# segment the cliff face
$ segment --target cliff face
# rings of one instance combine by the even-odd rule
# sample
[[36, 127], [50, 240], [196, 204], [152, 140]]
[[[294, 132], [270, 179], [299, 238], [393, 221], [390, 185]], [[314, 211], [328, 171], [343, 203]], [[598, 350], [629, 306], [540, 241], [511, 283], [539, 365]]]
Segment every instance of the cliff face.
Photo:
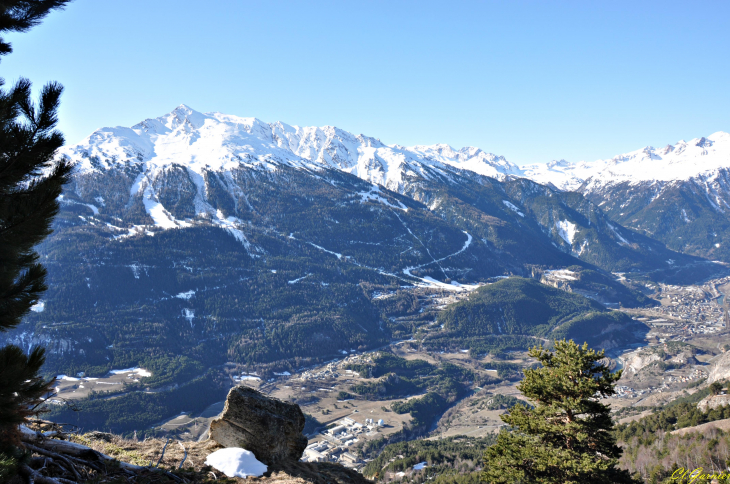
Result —
[[714, 362], [712, 367], [708, 375], [708, 383], [712, 383], [717, 381], [724, 380], [730, 378], [730, 351], [725, 353]]

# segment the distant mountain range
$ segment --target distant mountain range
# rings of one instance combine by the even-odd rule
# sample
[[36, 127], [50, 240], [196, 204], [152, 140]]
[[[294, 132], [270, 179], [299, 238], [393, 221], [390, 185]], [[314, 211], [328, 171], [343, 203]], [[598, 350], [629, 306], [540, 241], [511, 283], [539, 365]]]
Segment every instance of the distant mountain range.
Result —
[[564, 190], [577, 191], [596, 204], [614, 221], [663, 242], [671, 249], [698, 256], [730, 262], [730, 245], [726, 242], [730, 233], [730, 133], [718, 132], [709, 136], [685, 141], [659, 149], [648, 147], [609, 159], [592, 162], [570, 163], [560, 161], [524, 167], [519, 175]]
[[[125, 221], [164, 229], [189, 226], [197, 217], [233, 231], [245, 241], [244, 233], [234, 227], [246, 218], [248, 194], [234, 177], [244, 174], [268, 175], [285, 169], [301, 175], [335, 171], [351, 174], [371, 184], [357, 188], [353, 196], [363, 201], [379, 202], [389, 210], [407, 208], [400, 202], [392, 204], [380, 190], [380, 186], [426, 205], [430, 211], [486, 241], [493, 240], [499, 246], [518, 237], [540, 239], [533, 251], [555, 252], [545, 245], [548, 240], [553, 247], [608, 270], [645, 270], [680, 261], [681, 257], [667, 253], [653, 242], [604, 219], [603, 214], [592, 203], [561, 192], [576, 185], [576, 176], [564, 177], [559, 186], [546, 179], [550, 166], [521, 169], [502, 157], [471, 147], [455, 150], [446, 145], [404, 147], [383, 145], [378, 139], [349, 133], [334, 127], [293, 127], [280, 122], [268, 124], [254, 118], [242, 118], [218, 113], [202, 114], [182, 104], [168, 115], [143, 121], [131, 128], [102, 128], [78, 145], [66, 148], [63, 153], [77, 163], [77, 186], [65, 201], [69, 203], [84, 203], [103, 214], [115, 211]], [[88, 187], [101, 177], [118, 179], [122, 172], [126, 181], [105, 198], [106, 185], [93, 197]], [[499, 230], [516, 233], [496, 235], [495, 224], [473, 223], [485, 215], [516, 222]], [[532, 258], [516, 251], [503, 258], [514, 270]], [[555, 264], [561, 256], [542, 254], [532, 263]], [[518, 180], [524, 176], [539, 182], [549, 181], [554, 186], [546, 188]], [[118, 228], [133, 232], [141, 229], [126, 225]], [[462, 218], [460, 211], [479, 211]], [[564, 173], [579, 170], [564, 165]], [[131, 216], [130, 208], [137, 207], [136, 214], [143, 217]], [[106, 200], [103, 207], [96, 200]]]
[[[376, 347], [435, 319], [433, 314], [419, 315], [419, 301], [402, 290], [419, 286], [453, 291], [465, 284], [489, 282], [507, 274], [538, 278], [546, 271], [568, 268], [599, 275], [602, 296], [616, 294], [615, 304], [641, 304], [613, 286], [613, 272], [632, 272], [673, 282], [685, 276], [702, 277], [725, 267], [700, 259], [701, 251], [671, 251], [639, 221], [627, 227], [615, 216], [612, 204], [599, 198], [615, 196], [619, 205], [629, 199], [619, 192], [592, 191], [592, 179], [565, 174], [566, 183], [539, 178], [552, 167], [521, 168], [496, 155], [472, 147], [455, 150], [445, 145], [402, 147], [332, 127], [304, 128], [215, 113], [203, 114], [183, 105], [166, 115], [133, 126], [100, 129], [79, 144], [61, 150], [76, 164], [75, 175], [63, 194], [54, 233], [40, 248], [49, 271], [49, 291], [25, 324], [2, 338], [28, 347], [39, 343], [49, 346], [49, 368], [70, 374], [79, 369], [90, 374], [147, 363], [163, 368], [182, 354], [205, 367], [226, 362], [285, 364], [279, 369], [293, 369], [309, 360]], [[398, 317], [408, 313], [415, 321], [405, 325]]]

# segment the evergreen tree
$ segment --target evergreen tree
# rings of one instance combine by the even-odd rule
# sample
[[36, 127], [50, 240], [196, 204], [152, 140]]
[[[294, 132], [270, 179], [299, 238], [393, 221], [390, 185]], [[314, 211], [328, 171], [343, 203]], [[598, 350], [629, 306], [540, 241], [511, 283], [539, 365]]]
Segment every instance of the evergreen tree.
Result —
[[628, 472], [616, 467], [622, 451], [616, 444], [609, 407], [600, 402], [599, 398], [614, 395], [614, 383], [621, 377], [621, 371], [613, 373], [599, 362], [604, 356], [604, 351], [596, 352], [585, 344], [581, 347], [572, 341], [561, 340], [555, 343], [554, 353], [540, 347], [532, 347], [528, 353], [542, 364], [541, 368], [525, 370], [525, 377], [518, 386], [519, 390], [535, 404], [534, 409], [518, 404], [501, 417], [513, 430], [500, 432], [497, 443], [486, 451], [486, 469], [482, 478], [488, 483], [550, 483], [572, 484], [589, 483], [634, 483]]
[[[44, 280], [46, 272], [33, 248], [51, 232], [51, 223], [59, 208], [57, 198], [68, 179], [72, 167], [65, 161], [54, 162], [55, 151], [63, 144], [63, 136], [54, 129], [57, 122], [57, 113], [62, 87], [55, 82], [44, 86], [37, 104], [31, 99], [31, 82], [22, 78], [10, 90], [0, 90], [0, 331], [6, 331], [18, 325], [46, 288]], [[45, 381], [39, 373], [45, 358], [43, 348], [35, 348], [27, 355], [17, 346], [9, 345], [0, 350], [0, 448], [17, 442], [17, 425], [34, 412], [44, 394], [49, 391], [53, 381]], [[38, 24], [51, 10], [63, 7], [70, 0], [0, 1], [0, 32], [23, 32]], [[10, 44], [0, 37], [0, 56], [12, 52]], [[4, 80], [0, 79], [0, 86], [4, 86]]]

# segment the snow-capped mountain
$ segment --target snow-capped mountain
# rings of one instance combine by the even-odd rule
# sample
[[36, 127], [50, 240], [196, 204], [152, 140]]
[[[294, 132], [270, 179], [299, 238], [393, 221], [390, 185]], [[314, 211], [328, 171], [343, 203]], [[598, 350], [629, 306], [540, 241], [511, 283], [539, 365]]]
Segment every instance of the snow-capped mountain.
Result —
[[[77, 145], [65, 148], [62, 153], [77, 161], [79, 172], [107, 169], [118, 163], [130, 164], [145, 163], [148, 168], [144, 171], [151, 173], [173, 164], [184, 165], [200, 175], [203, 168], [218, 171], [241, 166], [258, 167], [275, 167], [281, 165], [312, 169], [327, 167], [353, 174], [362, 179], [398, 192], [403, 190], [404, 180], [410, 172], [427, 178], [426, 167], [438, 170], [456, 168], [503, 180], [507, 174], [520, 174], [519, 168], [502, 157], [471, 147], [455, 150], [448, 145], [414, 146], [384, 145], [379, 139], [353, 134], [335, 127], [305, 127], [291, 126], [281, 122], [267, 123], [255, 118], [247, 118], [217, 113], [200, 113], [182, 104], [166, 116], [146, 120], [130, 128], [101, 128]], [[143, 189], [145, 183], [141, 180], [136, 189]]]
[[[243, 227], [249, 215], [251, 188], [243, 187], [241, 179], [251, 177], [272, 177], [281, 170], [320, 178], [331, 171], [353, 175], [367, 183], [352, 195], [362, 201], [377, 201], [390, 209], [408, 209], [402, 202], [388, 197], [387, 189], [425, 204], [433, 214], [484, 240], [538, 238], [542, 243], [530, 245], [532, 255], [525, 254], [517, 243], [511, 256], [520, 268], [528, 258], [539, 264], [558, 264], [548, 253], [555, 248], [608, 270], [630, 270], [654, 268], [675, 256], [664, 257], [647, 239], [640, 243], [628, 242], [633, 236], [592, 220], [594, 208], [584, 208], [582, 214], [573, 213], [557, 190], [539, 188], [517, 189], [520, 199], [509, 198], [510, 188], [524, 171], [502, 157], [471, 147], [456, 150], [447, 145], [387, 146], [375, 138], [352, 134], [335, 127], [299, 127], [216, 113], [202, 114], [182, 104], [169, 114], [144, 121], [132, 127], [101, 128], [78, 145], [65, 148], [62, 153], [76, 163], [75, 185], [63, 201], [68, 204], [83, 203], [99, 214], [98, 199], [107, 205], [100, 211], [120, 217], [124, 223], [106, 222], [109, 228], [130, 234], [149, 231], [149, 221], [158, 229], [190, 227], [204, 219], [231, 232], [252, 251]], [[497, 220], [515, 220], [509, 227], [486, 230], [490, 223], [474, 225], [485, 214]], [[88, 190], [102, 179], [106, 185], [110, 178], [123, 184], [115, 190]], [[129, 209], [137, 204], [146, 214], [147, 220], [137, 211]], [[521, 206], [530, 206], [529, 217], [519, 210]], [[474, 211], [474, 204], [479, 205], [475, 213], [465, 217], [464, 210]], [[610, 245], [615, 256], [606, 257], [605, 252]], [[548, 251], [543, 253], [537, 248], [542, 245]], [[535, 198], [527, 193], [543, 194]]]
[[632, 228], [663, 242], [675, 250], [708, 258], [730, 261], [730, 247], [725, 242], [730, 234], [730, 133], [718, 132], [709, 136], [685, 141], [659, 149], [650, 147], [617, 156], [611, 159], [592, 162], [569, 163], [562, 161], [523, 167], [521, 175], [542, 183], [550, 184], [562, 190], [576, 190], [600, 206], [607, 215], [624, 226]]
[[528, 165], [521, 167], [520, 175], [544, 184], [550, 183], [562, 190], [575, 190], [585, 184], [584, 190], [590, 190], [597, 186], [627, 182], [635, 184], [650, 181], [666, 182], [675, 181], [686, 181], [699, 176], [709, 178], [721, 170], [730, 168], [730, 134], [723, 132], [716, 132], [710, 136], [684, 141], [658, 149], [648, 146], [639, 150], [615, 156], [610, 159], [587, 162], [569, 163], [564, 160], [550, 162], [543, 165]]

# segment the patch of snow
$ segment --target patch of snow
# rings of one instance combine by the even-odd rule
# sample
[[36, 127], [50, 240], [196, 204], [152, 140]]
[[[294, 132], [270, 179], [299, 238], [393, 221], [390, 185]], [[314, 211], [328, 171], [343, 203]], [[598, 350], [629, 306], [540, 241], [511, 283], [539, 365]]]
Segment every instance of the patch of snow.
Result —
[[308, 244], [320, 250], [336, 256], [337, 258], [341, 260], [342, 258], [342, 254], [331, 251], [324, 248], [311, 242], [308, 242]]
[[45, 307], [45, 303], [44, 301], [40, 301], [30, 307], [31, 311], [33, 311], [39, 313], [44, 311]]
[[[519, 175], [523, 171], [504, 158], [473, 147], [454, 149], [447, 145], [413, 146], [386, 145], [376, 138], [353, 134], [332, 126], [316, 127], [291, 126], [281, 122], [267, 123], [257, 119], [219, 113], [200, 113], [182, 104], [167, 114], [153, 119], [147, 119], [130, 128], [112, 127], [99, 129], [77, 145], [65, 147], [58, 152], [62, 156], [68, 156], [78, 172], [83, 173], [108, 170], [117, 165], [144, 166], [145, 170], [132, 186], [130, 197], [142, 193], [144, 198], [156, 204], [155, 197], [146, 197], [144, 192], [158, 173], [174, 164], [185, 168], [191, 178], [202, 178], [205, 170], [228, 173], [241, 167], [270, 171], [282, 166], [321, 172], [325, 169], [334, 169], [349, 173], [369, 182], [397, 191], [403, 191], [408, 177], [428, 179], [438, 176], [449, 179], [463, 170], [504, 180], [507, 175]], [[163, 211], [155, 223], [172, 225], [175, 221]], [[382, 197], [374, 200], [404, 210], [399, 204]], [[205, 202], [205, 190], [199, 190], [196, 202]], [[149, 210], [157, 206], [150, 204]]]
[[[135, 368], [130, 368], [118, 370], [110, 370], [109, 373], [115, 375], [127, 373], [133, 373], [139, 376], [144, 377], [148, 377], [153, 376], [151, 372], [145, 369], [138, 367], [133, 367]], [[86, 378], [86, 380], [95, 380], [95, 378]]]
[[686, 210], [684, 209], [682, 209], [682, 213], [683, 219], [686, 223], [690, 223], [691, 221], [687, 215]]
[[450, 284], [446, 284], [436, 280], [428, 276], [423, 278], [419, 278], [413, 275], [410, 271], [436, 263], [457, 255], [467, 250], [471, 243], [473, 238], [470, 234], [465, 231], [464, 232], [467, 237], [463, 247], [458, 251], [452, 254], [446, 256], [440, 259], [416, 266], [411, 266], [406, 268], [402, 271], [405, 275], [419, 279], [427, 283], [426, 286], [437, 287], [452, 290], [471, 290], [479, 286], [460, 284], [458, 286]]
[[421, 470], [428, 466], [427, 462], [424, 461], [413, 466], [413, 470]]
[[613, 225], [607, 222], [606, 224], [609, 228], [620, 241], [621, 246], [622, 245], [630, 245], [630, 242], [625, 239], [618, 231]]
[[291, 373], [287, 371], [285, 371], [280, 373], [274, 372], [274, 375], [279, 376], [291, 376]]
[[256, 459], [253, 453], [242, 448], [231, 447], [218, 450], [207, 456], [205, 463], [223, 473], [228, 477], [235, 477], [246, 478], [250, 476], [256, 477], [260, 477], [268, 470], [267, 466]]
[[261, 379], [260, 377], [251, 375], [243, 375], [239, 377], [234, 377], [234, 380], [241, 381], [260, 381]]
[[504, 200], [501, 202], [511, 210], [516, 213], [521, 217], [524, 217], [524, 213], [521, 212], [517, 206], [506, 200]]
[[[99, 209], [95, 205], [79, 202], [65, 198], [64, 195], [60, 195], [57, 200], [63, 204], [67, 204], [71, 205], [72, 204], [85, 206], [92, 210], [94, 216], [99, 214]], [[83, 217], [80, 217], [84, 220], [87, 220]]]
[[177, 297], [176, 298], [188, 300], [194, 296], [196, 292], [196, 290], [188, 290], [190, 291], [178, 293], [175, 297]]
[[547, 270], [543, 273], [548, 279], [552, 279], [567, 280], [573, 281], [578, 280], [576, 276], [575, 278], [576, 273], [572, 271], [565, 269], [560, 270]]
[[237, 227], [241, 225], [241, 220], [232, 216], [225, 218], [221, 210], [217, 210], [216, 215], [217, 218], [213, 220], [213, 222], [225, 229], [230, 233], [243, 245], [247, 252], [252, 257], [258, 257], [258, 255], [252, 252], [252, 246], [245, 236], [243, 232]]
[[148, 187], [143, 194], [143, 203], [147, 212], [153, 220], [156, 226], [166, 229], [171, 229], [179, 227], [174, 218], [164, 207], [161, 203], [154, 199], [154, 194], [151, 187]]
[[64, 374], [60, 374], [62, 375], [57, 375], [56, 378], [57, 380], [74, 381], [80, 381], [80, 378], [71, 377]]
[[194, 327], [193, 322], [194, 317], [195, 313], [192, 309], [185, 308], [181, 311], [183, 311], [183, 316], [189, 323], [192, 329]]
[[357, 194], [361, 196], [360, 203], [364, 203], [370, 201], [374, 201], [395, 209], [402, 210], [407, 212], [408, 208], [399, 201], [397, 199], [398, 206], [396, 206], [391, 203], [381, 195], [380, 188], [378, 185], [373, 184], [368, 192], [360, 192]]
[[288, 284], [293, 285], [291, 284], [295, 284], [313, 274], [310, 273], [306, 274], [306, 275], [296, 279], [288, 281]]
[[575, 236], [577, 232], [577, 228], [575, 224], [567, 220], [562, 221], [556, 221], [555, 225], [559, 235], [565, 242], [572, 246]]

